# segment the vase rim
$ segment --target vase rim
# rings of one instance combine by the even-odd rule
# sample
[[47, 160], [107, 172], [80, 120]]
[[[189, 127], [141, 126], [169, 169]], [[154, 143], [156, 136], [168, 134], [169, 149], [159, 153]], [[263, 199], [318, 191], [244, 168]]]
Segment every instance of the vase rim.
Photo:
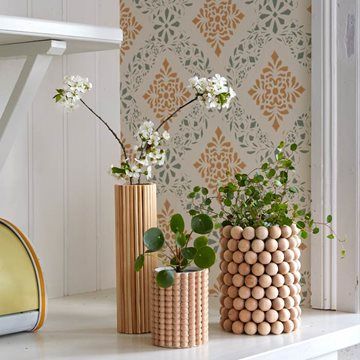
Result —
[[152, 186], [157, 184], [155, 183], [142, 183], [140, 184], [116, 184], [113, 186], [118, 187], [133, 187], [148, 186]]
[[[191, 273], [196, 272], [200, 272], [208, 270], [206, 267], [206, 269], [202, 269], [195, 267], [192, 267], [188, 268], [183, 271], [180, 272], [174, 271], [178, 274]], [[163, 270], [175, 270], [172, 267], [168, 266], [159, 266], [154, 269], [155, 272], [159, 272]]]

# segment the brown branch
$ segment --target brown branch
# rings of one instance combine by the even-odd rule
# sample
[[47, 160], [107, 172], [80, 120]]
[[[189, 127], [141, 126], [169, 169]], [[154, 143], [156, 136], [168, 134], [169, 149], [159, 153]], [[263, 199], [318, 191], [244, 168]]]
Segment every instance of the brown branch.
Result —
[[80, 102], [94, 115], [102, 122], [114, 137], [120, 145], [123, 151], [126, 160], [127, 158], [128, 160], [128, 156], [124, 145], [120, 139], [114, 131], [105, 120], [104, 120], [89, 106], [81, 99], [80, 98]]
[[197, 100], [197, 95], [196, 97], [192, 99], [186, 103], [182, 105], [176, 110], [172, 113], [164, 120], [160, 123], [160, 125], [154, 130], [157, 131], [167, 122], [174, 116], [182, 109], [190, 104], [196, 100]]

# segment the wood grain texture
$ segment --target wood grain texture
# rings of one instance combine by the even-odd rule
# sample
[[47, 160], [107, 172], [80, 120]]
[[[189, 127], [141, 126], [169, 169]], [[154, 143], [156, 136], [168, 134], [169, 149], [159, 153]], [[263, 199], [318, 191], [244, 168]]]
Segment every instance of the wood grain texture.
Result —
[[152, 310], [152, 339], [154, 345], [163, 347], [180, 348], [186, 348], [200, 345], [208, 342], [208, 269], [175, 274], [175, 282], [172, 287], [165, 289], [160, 288], [156, 283], [155, 279], [158, 269], [155, 269], [153, 278]]
[[116, 252], [116, 277], [117, 299], [117, 331], [120, 333], [137, 334], [150, 332], [151, 328], [150, 317], [151, 304], [150, 300], [151, 294], [151, 285], [153, 282], [153, 270], [157, 264], [157, 256], [154, 254], [146, 255], [144, 267], [140, 272], [135, 272], [135, 258], [146, 250], [143, 243], [143, 235], [146, 230], [157, 225], [156, 184], [148, 184], [146, 185], [115, 185], [115, 210]]

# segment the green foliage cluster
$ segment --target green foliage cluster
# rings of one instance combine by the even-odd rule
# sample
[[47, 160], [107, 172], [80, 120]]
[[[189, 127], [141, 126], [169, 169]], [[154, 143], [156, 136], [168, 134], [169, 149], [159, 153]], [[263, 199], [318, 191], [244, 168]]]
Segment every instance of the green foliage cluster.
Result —
[[[334, 239], [335, 235], [331, 226], [332, 216], [328, 215], [325, 222], [317, 222], [313, 219], [312, 214], [297, 203], [296, 199], [299, 189], [291, 183], [291, 174], [296, 170], [292, 159], [297, 149], [297, 144], [287, 145], [282, 141], [275, 150], [274, 162], [264, 162], [260, 167], [253, 170], [249, 173], [238, 173], [233, 180], [227, 182], [218, 188], [218, 193], [212, 196], [207, 188], [196, 186], [188, 196], [191, 201], [189, 213], [194, 217], [199, 213], [211, 214], [216, 223], [216, 227], [228, 225], [250, 226], [255, 227], [277, 225], [281, 226], [295, 223], [300, 230], [300, 236], [305, 239], [310, 231], [314, 234], [320, 233], [319, 225], [325, 226], [329, 230], [328, 239]], [[220, 210], [216, 207], [220, 202]]]
[[[181, 214], [174, 214], [170, 220], [170, 228], [173, 233], [173, 237], [171, 243], [166, 240], [162, 231], [158, 227], [151, 228], [144, 233], [144, 243], [147, 249], [144, 254], [139, 255], [135, 262], [135, 270], [140, 271], [144, 264], [146, 254], [149, 254], [158, 251], [166, 246], [168, 248], [170, 255], [165, 254], [169, 261], [166, 265], [166, 268], [158, 272], [156, 279], [157, 283], [160, 287], [166, 288], [173, 285], [175, 276], [175, 272], [184, 272], [193, 262], [197, 267], [202, 269], [209, 268], [214, 264], [216, 257], [214, 250], [208, 244], [208, 235], [213, 229], [213, 222], [211, 217], [205, 214], [197, 213], [191, 220], [191, 232], [186, 231], [184, 219]], [[192, 234], [199, 234], [196, 238], [192, 240]]]

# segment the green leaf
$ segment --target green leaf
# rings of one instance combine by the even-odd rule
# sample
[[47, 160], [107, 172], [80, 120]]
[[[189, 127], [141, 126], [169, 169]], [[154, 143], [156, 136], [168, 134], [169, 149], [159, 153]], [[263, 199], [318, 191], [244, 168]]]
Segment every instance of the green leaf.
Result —
[[178, 247], [182, 248], [186, 245], [187, 241], [187, 238], [184, 233], [177, 232], [175, 238], [177, 246], [180, 246]]
[[189, 209], [189, 213], [191, 216], [195, 216], [198, 212], [196, 210], [192, 209], [190, 211]]
[[328, 223], [331, 223], [332, 221], [332, 215], [328, 215], [326, 220], [327, 220]]
[[157, 274], [156, 279], [156, 281], [159, 286], [163, 288], [167, 288], [173, 285], [175, 276], [175, 271], [172, 269], [164, 269], [166, 270], [162, 270]]
[[199, 236], [201, 237], [197, 237], [194, 241], [194, 246], [197, 250], [198, 249], [202, 247], [207, 245], [208, 243], [208, 238], [205, 236]]
[[195, 193], [200, 191], [200, 186], [196, 186], [193, 188], [193, 192], [195, 192]]
[[112, 174], [125, 174], [125, 170], [121, 168], [117, 167], [114, 167], [114, 165], [111, 169]]
[[298, 190], [295, 186], [291, 186], [289, 189], [290, 192], [293, 193], [297, 193], [298, 191]]
[[269, 179], [273, 177], [276, 173], [275, 169], [270, 169], [267, 174], [267, 178], [269, 178]]
[[181, 214], [175, 214], [171, 217], [170, 222], [170, 227], [171, 229], [174, 233], [183, 232], [185, 228], [185, 225], [184, 220]]
[[305, 223], [302, 221], [298, 221], [296, 224], [299, 229], [301, 229], [305, 228]]
[[331, 240], [335, 238], [334, 234], [330, 234], [326, 236], [328, 237], [327, 238], [331, 239]]
[[212, 220], [208, 215], [204, 214], [200, 214], [195, 216], [191, 219], [191, 228], [195, 233], [200, 234], [206, 234], [210, 233], [213, 229], [213, 224]]
[[284, 148], [285, 144], [285, 142], [283, 141], [281, 141], [278, 146], [277, 148], [280, 149]]
[[197, 252], [197, 249], [193, 247], [189, 247], [181, 250], [181, 252], [184, 258], [188, 260], [193, 260]]
[[346, 250], [345, 249], [341, 249], [340, 256], [341, 254], [341, 258], [344, 258], [346, 255]]
[[317, 227], [316, 226], [313, 230], [313, 234], [318, 234], [320, 231], [321, 230]]
[[204, 246], [198, 250], [196, 255], [194, 259], [195, 264], [200, 268], [208, 268], [212, 266], [215, 263], [216, 255], [214, 251], [211, 247], [207, 246]]
[[144, 266], [144, 258], [145, 260], [144, 254], [140, 254], [142, 255], [139, 255], [135, 261], [135, 270], [136, 272], [140, 271], [143, 266]]
[[264, 177], [262, 175], [258, 174], [256, 174], [253, 179], [253, 180], [255, 183], [259, 183], [263, 181], [264, 179]]
[[301, 230], [300, 235], [303, 239], [306, 239], [308, 237], [308, 233], [304, 230]]
[[297, 144], [293, 143], [293, 145], [292, 143], [290, 147], [291, 151], [296, 151], [297, 149]]
[[208, 189], [203, 187], [201, 191], [204, 196], [206, 196], [208, 193], [209, 192]]
[[153, 252], [157, 251], [162, 248], [163, 245], [165, 240], [164, 236], [162, 232], [159, 228], [153, 227], [155, 228], [151, 228], [144, 233], [144, 243], [147, 248], [148, 248], [148, 252]]
[[262, 170], [267, 170], [269, 166], [269, 164], [267, 163], [263, 163], [261, 167]]

